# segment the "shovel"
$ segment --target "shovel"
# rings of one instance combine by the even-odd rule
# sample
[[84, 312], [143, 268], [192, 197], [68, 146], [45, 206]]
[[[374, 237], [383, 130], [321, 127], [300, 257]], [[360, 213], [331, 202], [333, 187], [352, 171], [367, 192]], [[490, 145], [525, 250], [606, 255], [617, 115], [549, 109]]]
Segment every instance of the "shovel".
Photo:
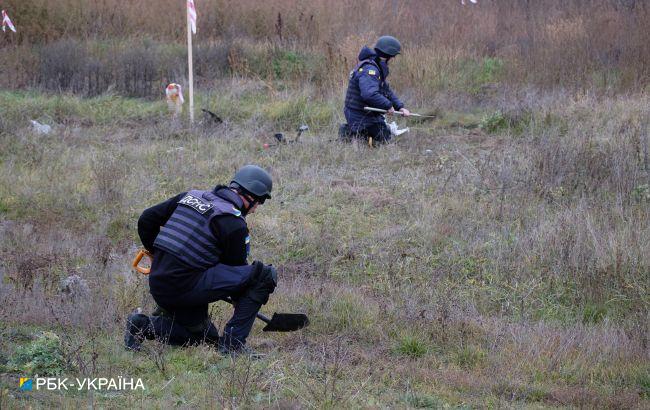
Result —
[[[309, 318], [304, 314], [274, 313], [271, 319], [259, 312], [255, 316], [267, 324], [262, 330], [265, 332], [287, 332], [299, 330], [309, 325]], [[146, 249], [140, 249], [132, 263], [132, 267], [138, 272], [147, 275], [150, 273], [150, 269], [139, 265], [142, 259], [146, 256], [151, 262], [152, 256]], [[229, 298], [224, 300], [234, 306], [234, 302]]]
[[[261, 313], [257, 313], [256, 317], [266, 323], [266, 325], [262, 330], [265, 332], [287, 332], [299, 330], [309, 325], [309, 318], [304, 314], [278, 313], [274, 313], [271, 319]], [[234, 306], [234, 302], [229, 298], [223, 300]]]

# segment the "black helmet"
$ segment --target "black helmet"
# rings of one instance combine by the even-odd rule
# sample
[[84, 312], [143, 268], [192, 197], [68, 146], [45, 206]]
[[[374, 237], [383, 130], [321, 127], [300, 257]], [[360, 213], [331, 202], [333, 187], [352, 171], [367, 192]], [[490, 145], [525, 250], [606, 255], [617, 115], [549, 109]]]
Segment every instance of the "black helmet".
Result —
[[386, 35], [380, 37], [377, 41], [374, 48], [378, 51], [391, 57], [393, 57], [399, 54], [401, 50], [401, 44], [396, 38], [391, 36]]
[[236, 184], [255, 197], [262, 199], [271, 198], [272, 184], [272, 179], [269, 173], [260, 167], [255, 165], [246, 165], [239, 169], [235, 174], [231, 182]]

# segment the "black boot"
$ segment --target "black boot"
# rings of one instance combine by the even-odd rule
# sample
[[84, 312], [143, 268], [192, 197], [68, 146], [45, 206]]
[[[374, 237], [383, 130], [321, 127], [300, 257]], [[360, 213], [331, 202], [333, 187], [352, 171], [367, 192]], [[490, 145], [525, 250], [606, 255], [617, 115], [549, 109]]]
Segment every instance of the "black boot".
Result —
[[124, 337], [125, 348], [128, 350], [139, 351], [141, 344], [145, 338], [150, 338], [149, 335], [152, 332], [149, 319], [146, 315], [142, 314], [140, 307], [128, 315]]

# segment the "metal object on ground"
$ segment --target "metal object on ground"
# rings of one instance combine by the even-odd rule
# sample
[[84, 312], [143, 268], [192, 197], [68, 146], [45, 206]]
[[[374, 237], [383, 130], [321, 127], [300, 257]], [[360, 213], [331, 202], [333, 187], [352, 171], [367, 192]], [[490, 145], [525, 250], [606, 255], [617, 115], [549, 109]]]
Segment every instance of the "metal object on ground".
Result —
[[205, 113], [205, 119], [214, 122], [214, 123], [219, 124], [223, 123], [223, 121], [218, 115], [213, 112], [209, 110], [205, 109], [202, 108], [201, 111]]
[[[269, 318], [263, 314], [258, 312], [256, 317], [267, 324], [262, 330], [266, 332], [287, 332], [299, 330], [309, 325], [309, 318], [304, 314], [278, 313], [273, 314], [272, 318]], [[225, 301], [233, 305], [235, 303], [228, 297]]]
[[33, 120], [30, 120], [33, 129], [37, 134], [42, 135], [47, 135], [52, 131], [52, 127], [51, 126], [46, 124], [42, 124], [37, 121]]
[[[299, 141], [299, 139], [303, 132], [309, 130], [309, 126], [305, 124], [303, 124], [297, 129], [297, 133], [294, 139], [292, 140], [289, 139], [285, 137], [283, 133], [278, 133], [274, 134], [274, 138], [277, 140], [278, 144], [275, 145], [283, 144], [287, 144], [300, 142]], [[265, 148], [269, 148], [266, 145]], [[270, 147], [271, 145], [266, 144]]]
[[[382, 109], [371, 107], [364, 107], [364, 110], [370, 112], [375, 112], [385, 114], [389, 114], [389, 112], [390, 111]], [[410, 113], [410, 116], [416, 117], [427, 118], [436, 118], [436, 116], [424, 115], [416, 113]], [[395, 115], [400, 115], [404, 116], [403, 112], [398, 111], [394, 111], [394, 112], [390, 114]]]
[[302, 124], [297, 130], [297, 134], [293, 142], [298, 142], [299, 139], [303, 132], [307, 131], [309, 130], [309, 126], [305, 124]]

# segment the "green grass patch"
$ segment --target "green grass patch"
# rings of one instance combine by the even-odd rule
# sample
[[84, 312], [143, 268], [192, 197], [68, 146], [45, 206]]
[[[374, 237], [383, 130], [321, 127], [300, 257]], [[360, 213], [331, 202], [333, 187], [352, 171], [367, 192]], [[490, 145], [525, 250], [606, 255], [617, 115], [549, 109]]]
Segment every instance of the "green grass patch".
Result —
[[504, 71], [504, 60], [487, 57], [479, 60], [474, 59], [462, 61], [459, 66], [459, 80], [462, 87], [472, 94], [478, 95], [483, 92], [483, 88], [488, 85], [496, 83], [502, 78]]
[[473, 369], [477, 368], [482, 367], [487, 363], [487, 356], [486, 352], [479, 347], [475, 346], [465, 346], [455, 351], [452, 355], [452, 361], [456, 364], [462, 368], [467, 369]]
[[608, 311], [606, 305], [600, 304], [588, 303], [583, 307], [582, 316], [582, 322], [585, 324], [597, 324], [602, 322], [607, 315]]
[[28, 91], [0, 91], [0, 109], [3, 113], [5, 127], [12, 129], [30, 125], [29, 120], [35, 120], [49, 125], [62, 124], [106, 125], [151, 119], [164, 114], [167, 109], [163, 101], [152, 102], [147, 100], [106, 95], [87, 99], [69, 95], [55, 95], [45, 94]]
[[275, 50], [272, 57], [271, 64], [275, 78], [280, 79], [289, 79], [301, 76], [306, 67], [306, 58], [301, 54], [294, 51], [286, 50]]
[[37, 338], [26, 345], [18, 347], [9, 361], [8, 366], [11, 369], [22, 372], [27, 375], [54, 376], [62, 374], [67, 368], [66, 362], [64, 358], [59, 336], [52, 332], [43, 332]]
[[434, 120], [434, 125], [441, 128], [457, 128], [474, 129], [480, 126], [482, 119], [485, 114], [468, 112], [445, 111], [441, 113], [439, 117]]
[[637, 385], [640, 390], [640, 394], [647, 399], [650, 399], [650, 367], [642, 371], [637, 375]]
[[124, 215], [120, 215], [110, 221], [107, 226], [106, 230], [106, 234], [113, 244], [117, 244], [121, 242], [128, 241], [135, 241], [134, 228], [132, 222], [134, 218]]
[[9, 214], [10, 208], [11, 210], [10, 206], [9, 201], [4, 198], [0, 198], [0, 214]]
[[508, 126], [508, 121], [501, 111], [496, 111], [491, 113], [484, 116], [480, 121], [479, 128], [489, 133], [493, 133], [498, 131]]
[[434, 409], [438, 409], [445, 408], [446, 404], [444, 400], [435, 395], [415, 392], [410, 392], [405, 396], [405, 401], [409, 407], [416, 408]]
[[297, 125], [305, 123], [313, 127], [319, 127], [324, 126], [330, 123], [334, 114], [335, 109], [328, 104], [311, 100], [306, 95], [294, 98], [270, 102], [263, 107], [263, 112], [266, 119], [284, 127], [296, 127]]
[[401, 335], [396, 342], [393, 350], [396, 354], [407, 357], [415, 359], [420, 358], [424, 356], [428, 353], [429, 349], [427, 342], [423, 340], [418, 336], [414, 335]]

